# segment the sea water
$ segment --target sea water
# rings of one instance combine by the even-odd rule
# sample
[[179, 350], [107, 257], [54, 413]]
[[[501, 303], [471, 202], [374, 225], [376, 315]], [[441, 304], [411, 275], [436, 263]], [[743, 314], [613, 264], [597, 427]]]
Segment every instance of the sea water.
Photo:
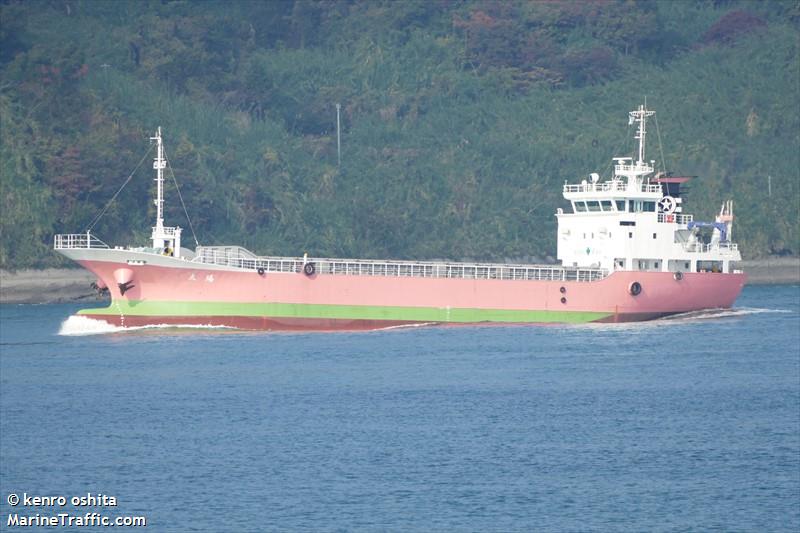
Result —
[[[295, 531], [299, 530], [488, 531], [797, 531], [800, 526], [800, 286], [753, 286], [745, 289], [734, 309], [637, 324], [521, 327], [432, 327], [358, 333], [256, 333], [222, 329], [145, 329], [122, 331], [68, 318], [80, 305], [0, 305], [0, 529], [6, 529], [10, 515], [144, 516], [152, 531]], [[9, 505], [11, 495], [65, 497], [66, 505], [36, 505], [30, 500]], [[98, 495], [115, 498], [116, 506], [102, 504]]]

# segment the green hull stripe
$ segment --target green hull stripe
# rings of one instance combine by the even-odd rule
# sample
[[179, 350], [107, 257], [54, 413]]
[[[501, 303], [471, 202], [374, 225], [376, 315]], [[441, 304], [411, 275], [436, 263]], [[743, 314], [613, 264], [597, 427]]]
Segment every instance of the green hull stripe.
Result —
[[541, 323], [579, 323], [595, 321], [610, 316], [611, 313], [572, 311], [518, 310], [490, 309], [407, 307], [271, 303], [209, 302], [151, 301], [117, 300], [107, 308], [81, 310], [78, 314], [105, 315], [151, 316], [217, 316], [333, 319], [468, 323], [478, 322]]

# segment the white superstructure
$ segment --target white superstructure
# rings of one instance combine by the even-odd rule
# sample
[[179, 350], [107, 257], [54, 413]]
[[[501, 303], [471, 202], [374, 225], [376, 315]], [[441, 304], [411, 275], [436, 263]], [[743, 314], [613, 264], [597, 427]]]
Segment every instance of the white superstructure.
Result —
[[742, 260], [737, 245], [730, 241], [733, 217], [732, 201], [725, 202], [714, 222], [695, 222], [692, 215], [682, 213], [680, 185], [688, 179], [654, 174], [653, 162], [645, 161], [646, 120], [656, 112], [641, 106], [630, 114], [631, 123], [639, 123], [635, 138], [639, 141], [637, 161], [629, 157], [615, 157], [614, 172], [610, 179], [603, 181], [595, 172], [579, 184], [564, 184], [563, 197], [570, 202], [569, 212], [559, 209], [557, 215], [558, 222], [557, 255], [564, 266], [631, 271], [698, 272], [734, 272], [733, 262]]

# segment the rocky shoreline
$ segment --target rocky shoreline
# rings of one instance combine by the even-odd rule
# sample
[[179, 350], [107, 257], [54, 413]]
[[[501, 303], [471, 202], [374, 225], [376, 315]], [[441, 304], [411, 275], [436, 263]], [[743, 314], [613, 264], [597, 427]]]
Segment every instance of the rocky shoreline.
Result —
[[[95, 279], [91, 273], [82, 269], [44, 269], [40, 270], [21, 270], [14, 272], [0, 270], [0, 303], [50, 303], [98, 300], [98, 295], [90, 285]], [[749, 275], [748, 284], [800, 284], [800, 257], [773, 257], [740, 262], [741, 268]]]
[[61, 269], [49, 268], [38, 270], [21, 270], [14, 272], [0, 270], [0, 303], [55, 303], [99, 299], [97, 293], [90, 285], [97, 278], [89, 272], [83, 269]]

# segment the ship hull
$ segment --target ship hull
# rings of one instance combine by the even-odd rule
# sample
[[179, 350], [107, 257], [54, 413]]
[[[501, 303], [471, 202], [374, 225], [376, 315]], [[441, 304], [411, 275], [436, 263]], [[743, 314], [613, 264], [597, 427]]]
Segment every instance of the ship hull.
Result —
[[[137, 265], [123, 259], [121, 249], [119, 261], [114, 256], [116, 251], [107, 251], [100, 260], [93, 258], [90, 251], [76, 252], [73, 258], [93, 273], [109, 288], [112, 301], [107, 308], [82, 310], [79, 314], [120, 326], [175, 325], [210, 325], [259, 330], [363, 330], [422, 324], [535, 324], [639, 321], [704, 309], [732, 307], [746, 280], [745, 274], [684, 273], [681, 280], [668, 272], [615, 272], [598, 281], [551, 281], [344, 275], [306, 275], [299, 273], [269, 273], [222, 268], [165, 258], [154, 264]], [[635, 281], [641, 285], [640, 294], [632, 295], [630, 288]], [[124, 294], [119, 286], [121, 281], [129, 282]]]

